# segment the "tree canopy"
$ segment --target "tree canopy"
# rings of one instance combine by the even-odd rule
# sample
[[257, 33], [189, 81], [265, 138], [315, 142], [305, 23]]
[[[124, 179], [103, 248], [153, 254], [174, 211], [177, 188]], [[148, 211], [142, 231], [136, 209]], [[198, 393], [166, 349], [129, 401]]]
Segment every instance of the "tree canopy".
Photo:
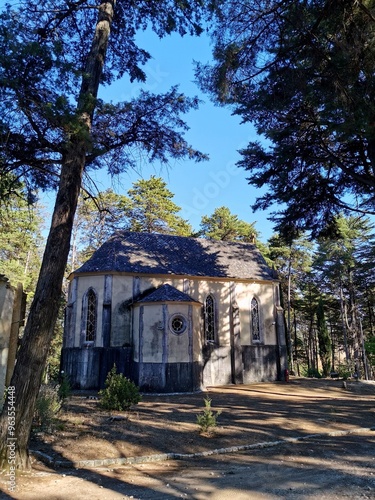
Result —
[[117, 194], [111, 188], [99, 193], [94, 197], [89, 197], [82, 193], [78, 204], [77, 213], [74, 224], [71, 258], [71, 269], [73, 270], [87, 260], [116, 230], [123, 230], [143, 232], [153, 232], [183, 236], [192, 236], [192, 226], [178, 214], [181, 208], [172, 201], [174, 194], [168, 189], [165, 181], [159, 177], [152, 176], [148, 179], [141, 179], [133, 183], [132, 188], [127, 191], [127, 195]]
[[[181, 95], [176, 86], [162, 96], [145, 92], [128, 102], [113, 104], [97, 99], [98, 85], [108, 85], [115, 79], [128, 74], [130, 81], [146, 79], [141, 67], [151, 56], [148, 52], [137, 46], [135, 37], [138, 30], [146, 28], [150, 23], [160, 37], [175, 30], [184, 33], [199, 33], [198, 21], [202, 12], [199, 1], [186, 3], [181, 8], [173, 1], [157, 2], [117, 2], [108, 40], [99, 42], [98, 34], [93, 37], [98, 12], [105, 20], [109, 15], [107, 11], [114, 2], [91, 3], [85, 0], [77, 2], [49, 1], [42, 3], [33, 0], [22, 4], [21, 10], [13, 10], [9, 7], [0, 15], [0, 136], [1, 150], [0, 177], [12, 172], [17, 177], [24, 177], [30, 189], [37, 187], [44, 189], [57, 187], [62, 163], [67, 154], [67, 139], [77, 134], [85, 122], [81, 115], [83, 107], [88, 115], [92, 114], [85, 161], [85, 170], [105, 167], [112, 176], [137, 165], [138, 160], [167, 162], [169, 158], [190, 158], [201, 160], [206, 156], [192, 148], [182, 137], [187, 127], [180, 115], [198, 106], [198, 100]], [[95, 83], [88, 83], [88, 75], [99, 71], [99, 61], [92, 61], [94, 49], [98, 51], [101, 64], [106, 63]]]
[[240, 220], [237, 215], [231, 213], [230, 208], [224, 206], [216, 208], [211, 216], [202, 216], [199, 235], [216, 240], [229, 241], [233, 241], [237, 240], [242, 241], [254, 242], [258, 233], [253, 224]]
[[190, 236], [192, 233], [192, 228], [189, 223], [176, 214], [182, 209], [171, 200], [175, 196], [167, 187], [165, 181], [159, 177], [151, 176], [150, 179], [141, 179], [133, 184], [133, 188], [128, 191], [129, 201], [128, 207], [126, 211], [129, 223], [129, 229], [133, 231], [146, 232], [152, 232], [185, 236]]
[[217, 103], [230, 105], [243, 121], [253, 123], [264, 140], [252, 142], [242, 151], [242, 159], [238, 164], [249, 172], [249, 182], [258, 188], [268, 186], [267, 192], [256, 200], [253, 208], [266, 209], [274, 205], [279, 205], [273, 216], [277, 228], [292, 236], [300, 230], [311, 229], [317, 231], [324, 227], [341, 211], [352, 210], [374, 214], [375, 157], [375, 2], [365, 0], [353, 2], [347, 0], [267, 1], [254, 0], [250, 2], [226, 1], [213, 33], [215, 64], [197, 66], [197, 75], [203, 89], [208, 92]]
[[43, 241], [41, 233], [42, 229], [42, 214], [39, 206], [30, 204], [24, 196], [23, 187], [20, 183], [18, 188], [11, 193], [7, 198], [6, 203], [0, 204], [0, 274], [4, 274], [14, 286], [18, 283], [22, 283], [24, 291], [27, 293], [29, 298], [33, 295], [34, 289], [34, 284], [38, 274], [41, 260], [41, 252]]

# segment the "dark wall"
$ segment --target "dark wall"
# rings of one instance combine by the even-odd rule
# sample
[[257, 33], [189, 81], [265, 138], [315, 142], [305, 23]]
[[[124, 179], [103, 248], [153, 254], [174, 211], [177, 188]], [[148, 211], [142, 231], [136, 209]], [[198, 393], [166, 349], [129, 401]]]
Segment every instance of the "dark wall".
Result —
[[201, 389], [200, 379], [201, 367], [200, 363], [184, 363], [135, 363], [135, 367], [136, 377], [141, 391], [146, 392], [174, 393], [175, 392], [193, 392]]
[[104, 387], [106, 377], [115, 362], [117, 368], [117, 372], [122, 373], [136, 383], [143, 392], [188, 392], [200, 390], [200, 375], [201, 369], [199, 363], [143, 363], [139, 364], [132, 361], [132, 348], [115, 348], [63, 348], [61, 358], [61, 368], [68, 376], [73, 389], [99, 389]]
[[[132, 359], [132, 347], [119, 347], [97, 348], [62, 348], [61, 368], [69, 377], [73, 389], [102, 389], [107, 375], [115, 363], [118, 371], [135, 382], [143, 392], [163, 392], [167, 393], [196, 391], [201, 389], [203, 367], [201, 363], [135, 363]], [[286, 347], [272, 346], [242, 346], [243, 383], [284, 380], [286, 364]], [[230, 365], [227, 376], [222, 380], [210, 381], [210, 385], [220, 385], [229, 383]], [[225, 363], [230, 364], [230, 356], [226, 356]], [[240, 367], [236, 365], [236, 372]]]
[[63, 348], [61, 356], [61, 369], [68, 375], [72, 388], [79, 389], [98, 389], [103, 388], [108, 373], [116, 363], [117, 372], [122, 373], [129, 378], [133, 379], [132, 348], [125, 347], [121, 348], [101, 348], [91, 347], [86, 349], [82, 348]]
[[245, 383], [283, 380], [285, 374], [284, 359], [286, 355], [286, 350], [285, 346], [281, 347], [277, 346], [267, 346], [258, 345], [254, 346], [242, 346], [243, 372], [243, 382]]

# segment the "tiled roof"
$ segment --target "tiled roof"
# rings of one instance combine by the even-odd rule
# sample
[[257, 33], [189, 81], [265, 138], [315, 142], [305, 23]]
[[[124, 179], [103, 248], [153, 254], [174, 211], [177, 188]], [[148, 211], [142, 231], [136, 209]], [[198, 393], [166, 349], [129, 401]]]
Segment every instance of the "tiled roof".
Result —
[[275, 278], [274, 273], [266, 264], [258, 249], [253, 244], [247, 243], [217, 241], [198, 238], [190, 238], [160, 234], [119, 231], [98, 249], [89, 260], [74, 273], [99, 272], [107, 273], [114, 272], [125, 272], [143, 274], [182, 275], [194, 277], [214, 277], [271, 280]]
[[159, 287], [137, 302], [167, 302], [165, 301], [174, 302], [196, 302], [194, 299], [185, 293], [180, 291], [174, 287], [168, 284], [164, 284]]

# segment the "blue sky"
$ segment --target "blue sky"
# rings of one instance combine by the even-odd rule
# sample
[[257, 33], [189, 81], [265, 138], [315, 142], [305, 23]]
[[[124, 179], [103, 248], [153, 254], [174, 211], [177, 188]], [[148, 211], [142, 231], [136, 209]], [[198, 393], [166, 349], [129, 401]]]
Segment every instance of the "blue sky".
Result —
[[[234, 166], [240, 157], [237, 151], [247, 145], [248, 141], [256, 139], [256, 133], [250, 125], [240, 125], [240, 117], [232, 116], [230, 109], [214, 106], [210, 101], [208, 96], [202, 94], [194, 82], [193, 60], [207, 62], [211, 57], [210, 41], [207, 36], [195, 37], [181, 37], [174, 35], [161, 40], [152, 33], [144, 33], [139, 38], [141, 46], [153, 56], [145, 68], [148, 79], [145, 84], [134, 83], [130, 84], [126, 78], [101, 91], [101, 95], [105, 100], [122, 101], [134, 97], [141, 88], [156, 93], [167, 91], [172, 85], [178, 84], [181, 91], [189, 96], [197, 95], [205, 102], [200, 105], [199, 110], [190, 112], [185, 118], [190, 128], [185, 137], [191, 145], [209, 155], [209, 161], [196, 164], [191, 161], [172, 162], [170, 168], [146, 165], [140, 165], [138, 172], [131, 171], [122, 176], [121, 183], [115, 182], [113, 186], [117, 192], [126, 193], [134, 181], [142, 177], [147, 179], [152, 175], [161, 176], [175, 195], [174, 202], [182, 208], [181, 215], [198, 229], [202, 215], [211, 215], [218, 206], [226, 206], [243, 220], [254, 223], [261, 236], [261, 240], [265, 241], [273, 234], [272, 223], [267, 220], [267, 214], [263, 212], [252, 213], [250, 206], [258, 195], [256, 189], [247, 183], [245, 171]], [[108, 187], [111, 181], [100, 174], [96, 179], [100, 189]]]

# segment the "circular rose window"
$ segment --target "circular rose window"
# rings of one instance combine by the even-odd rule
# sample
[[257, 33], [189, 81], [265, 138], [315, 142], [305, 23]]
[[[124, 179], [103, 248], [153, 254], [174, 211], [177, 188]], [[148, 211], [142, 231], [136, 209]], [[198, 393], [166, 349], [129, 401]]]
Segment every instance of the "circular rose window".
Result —
[[177, 314], [173, 316], [172, 316], [170, 320], [170, 328], [173, 333], [177, 335], [181, 334], [186, 330], [187, 324], [186, 318], [182, 315], [181, 314]]

